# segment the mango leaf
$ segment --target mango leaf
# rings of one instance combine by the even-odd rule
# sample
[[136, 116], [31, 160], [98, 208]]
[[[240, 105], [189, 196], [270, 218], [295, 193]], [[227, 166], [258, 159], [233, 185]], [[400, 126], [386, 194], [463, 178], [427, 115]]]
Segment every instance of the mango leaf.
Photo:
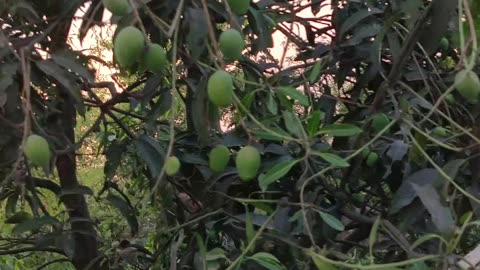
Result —
[[58, 82], [64, 86], [63, 88], [74, 100], [77, 106], [77, 109], [81, 115], [85, 115], [85, 108], [82, 97], [80, 92], [80, 88], [76, 81], [75, 77], [64, 69], [59, 66], [51, 60], [45, 60], [41, 61], [36, 61], [35, 64], [42, 72], [58, 81]]
[[206, 253], [206, 260], [209, 261], [213, 261], [221, 259], [228, 259], [225, 254], [225, 250], [222, 249], [217, 247], [218, 248], [214, 248]]
[[114, 142], [108, 145], [105, 152], [106, 162], [105, 161], [104, 171], [105, 177], [109, 180], [113, 178], [116, 172], [116, 171], [120, 164], [122, 156], [126, 149], [126, 144], [122, 142], [114, 141]]
[[185, 21], [188, 25], [189, 30], [186, 38], [186, 42], [191, 53], [192, 59], [198, 59], [202, 53], [206, 48], [206, 43], [208, 35], [207, 19], [204, 12], [202, 8], [187, 8], [185, 11]]
[[[252, 131], [255, 136], [261, 139], [277, 141], [284, 141], [284, 138], [276, 135], [271, 132], [263, 130], [254, 130]], [[280, 128], [276, 127], [272, 128], [268, 128], [271, 130], [280, 135], [287, 137], [291, 137], [287, 132]]]
[[207, 269], [207, 264], [206, 253], [207, 253], [206, 249], [205, 242], [201, 236], [197, 233], [194, 233], [195, 237], [197, 241], [198, 249], [200, 254], [201, 260], [201, 268], [203, 269]]
[[[449, 161], [447, 164], [444, 165], [442, 169], [451, 179], [455, 179], [461, 167], [465, 164], [466, 160], [464, 159], [457, 159]], [[441, 179], [436, 180], [436, 184], [437, 184], [439, 188], [441, 184], [442, 185], [446, 179], [444, 179], [444, 177], [440, 175]]]
[[282, 163], [278, 164], [273, 167], [266, 173], [264, 177], [259, 177], [259, 184], [262, 191], [266, 191], [269, 185], [274, 182], [283, 177], [301, 160], [290, 160]]
[[48, 225], [55, 225], [60, 223], [58, 220], [53, 217], [49, 216], [42, 216], [42, 217], [26, 220], [23, 222], [17, 225], [13, 228], [12, 233], [17, 235], [20, 234], [30, 231], [35, 231], [41, 229], [43, 226]]
[[317, 110], [313, 112], [308, 119], [307, 124], [307, 132], [310, 138], [311, 138], [314, 136], [318, 129], [321, 121], [324, 116], [324, 113], [318, 110]]
[[327, 262], [324, 257], [317, 254], [311, 249], [306, 252], [306, 254], [311, 258], [315, 265], [318, 270], [334, 270], [338, 269], [337, 267]]
[[285, 124], [286, 127], [290, 134], [294, 135], [298, 137], [302, 137], [303, 132], [303, 128], [301, 123], [296, 114], [292, 112], [288, 111], [283, 111], [282, 113]]
[[[249, 243], [253, 240], [255, 235], [255, 231], [251, 214], [249, 210], [247, 205], [245, 205], [245, 221], [246, 237], [247, 243]], [[253, 251], [255, 245], [252, 245], [252, 249], [248, 251], [250, 252]]]
[[147, 165], [152, 176], [154, 178], [158, 177], [161, 171], [162, 164], [164, 163], [165, 154], [165, 150], [161, 147], [159, 143], [150, 137], [146, 135], [142, 135], [134, 141], [136, 148], [138, 156], [143, 159]]
[[249, 23], [252, 27], [253, 33], [258, 37], [253, 40], [252, 47], [254, 55], [257, 51], [261, 51], [273, 46], [273, 41], [271, 33], [271, 28], [266, 18], [268, 18], [265, 13], [253, 8], [249, 8], [249, 16], [247, 16]]
[[338, 37], [342, 37], [350, 30], [360, 24], [358, 23], [367, 17], [384, 12], [377, 8], [364, 8], [349, 16], [347, 20], [344, 21], [340, 28], [338, 35]]
[[273, 94], [269, 93], [267, 97], [266, 105], [269, 112], [275, 115], [278, 113], [278, 105], [273, 96]]
[[351, 165], [346, 160], [335, 154], [331, 153], [325, 153], [317, 151], [312, 151], [312, 154], [315, 155], [319, 156], [323, 159], [328, 162], [332, 165], [336, 167], [345, 168], [343, 167], [348, 167]]
[[323, 66], [323, 62], [322, 60], [318, 60], [313, 67], [311, 72], [309, 78], [310, 83], [312, 83], [316, 82], [321, 71]]
[[454, 231], [455, 227], [455, 222], [451, 213], [450, 208], [443, 206], [440, 196], [433, 186], [429, 185], [423, 185], [423, 186], [412, 183], [411, 185], [427, 210], [430, 214], [433, 222], [440, 232], [445, 233], [450, 233]]
[[347, 137], [356, 135], [362, 132], [362, 129], [354, 125], [348, 124], [343, 124], [339, 123], [341, 124], [333, 124], [322, 127], [316, 134], [316, 135], [320, 135], [327, 134], [331, 136], [340, 137]]
[[323, 221], [332, 228], [338, 231], [344, 231], [345, 227], [343, 223], [338, 219], [334, 216], [326, 212], [318, 210], [316, 210], [319, 214]]
[[84, 78], [89, 82], [94, 82], [94, 78], [92, 73], [84, 66], [80, 64], [76, 61], [64, 56], [57, 53], [52, 55], [52, 58], [55, 63], [72, 72], [76, 73], [80, 76]]
[[399, 210], [413, 202], [417, 195], [411, 184], [414, 184], [422, 186], [426, 185], [429, 186], [433, 186], [436, 188], [441, 188], [445, 180], [438, 172], [437, 170], [430, 168], [420, 170], [412, 174], [405, 179], [395, 193], [393, 197], [390, 211], [391, 215], [397, 213]]
[[309, 98], [304, 94], [298, 90], [293, 87], [280, 87], [277, 92], [292, 99], [296, 101], [301, 105], [305, 106], [309, 106], [310, 102], [309, 103]]
[[259, 252], [247, 258], [256, 262], [265, 268], [266, 268], [270, 270], [282, 270], [287, 268], [273, 255], [269, 253], [263, 252]]
[[122, 198], [116, 195], [109, 193], [106, 199], [110, 202], [110, 204], [113, 206], [119, 211], [126, 220], [130, 227], [132, 235], [136, 235], [138, 232], [139, 228], [139, 224], [135, 213], [135, 209], [126, 201]]

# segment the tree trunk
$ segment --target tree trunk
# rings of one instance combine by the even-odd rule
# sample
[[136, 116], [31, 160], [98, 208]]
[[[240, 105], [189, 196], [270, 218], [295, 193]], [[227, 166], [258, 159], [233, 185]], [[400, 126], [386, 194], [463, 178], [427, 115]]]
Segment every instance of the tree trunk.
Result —
[[[84, 195], [76, 193], [60, 197], [68, 212], [71, 222], [72, 235], [74, 242], [74, 250], [72, 262], [76, 269], [84, 269], [92, 261], [97, 259], [98, 255], [96, 232], [90, 218], [87, 204]], [[58, 156], [56, 162], [56, 166], [59, 174], [61, 189], [63, 191], [67, 190], [73, 193], [78, 189], [79, 185], [76, 174], [76, 163], [74, 150]], [[73, 101], [68, 97], [64, 97], [64, 102], [62, 108], [63, 114], [60, 121], [63, 128], [62, 133], [67, 140], [69, 145], [73, 145], [74, 141], [75, 111]], [[99, 269], [98, 263], [89, 269]]]
[[[78, 192], [79, 188], [79, 184], [76, 173], [76, 159], [74, 146], [75, 140], [75, 132], [74, 134], [76, 111], [74, 102], [68, 94], [69, 90], [59, 85], [59, 98], [62, 102], [60, 106], [62, 113], [57, 120], [55, 130], [57, 134], [61, 134], [58, 139], [61, 140], [64, 148], [68, 147], [70, 151], [66, 151], [58, 155], [56, 161], [56, 167], [59, 175], [60, 181], [61, 192], [69, 191], [69, 194], [61, 197], [61, 200], [65, 207], [69, 215], [70, 221], [73, 250], [71, 261], [75, 268], [79, 270], [84, 270], [88, 265], [90, 270], [101, 269], [98, 249], [97, 244], [97, 235], [93, 223], [90, 218], [88, 207], [84, 195]], [[60, 51], [67, 47], [68, 34], [72, 22], [71, 19], [73, 16], [58, 17], [58, 19], [63, 21], [54, 29], [50, 35], [51, 41], [51, 52]], [[78, 6], [72, 9], [72, 14], [77, 10]]]

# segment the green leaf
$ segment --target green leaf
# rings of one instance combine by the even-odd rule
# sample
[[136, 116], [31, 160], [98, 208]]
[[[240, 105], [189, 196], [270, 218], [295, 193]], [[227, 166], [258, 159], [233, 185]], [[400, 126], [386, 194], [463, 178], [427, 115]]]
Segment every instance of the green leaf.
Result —
[[322, 60], [318, 60], [313, 67], [312, 71], [311, 72], [309, 78], [310, 83], [315, 83], [318, 79], [318, 77], [322, 69], [323, 65], [323, 61]]
[[58, 54], [53, 54], [52, 57], [53, 61], [60, 66], [61, 66], [67, 70], [69, 70], [72, 72], [76, 73], [80, 76], [84, 78], [89, 82], [94, 82], [94, 78], [91, 72], [84, 66], [75, 61], [68, 57]]
[[362, 132], [362, 129], [354, 125], [348, 124], [331, 124], [333, 125], [329, 125], [325, 126], [319, 130], [316, 134], [316, 135], [327, 134], [331, 136], [340, 137], [347, 137], [356, 135]]
[[63, 89], [67, 91], [67, 92], [74, 100], [77, 106], [77, 109], [81, 115], [85, 115], [85, 108], [81, 94], [79, 85], [76, 82], [76, 78], [71, 74], [51, 60], [44, 60], [35, 62], [36, 66], [43, 72], [47, 75], [53, 78], [63, 85]]
[[274, 182], [286, 175], [300, 160], [290, 160], [276, 165], [269, 170], [264, 177], [260, 177], [259, 180], [259, 184], [262, 191], [266, 191], [269, 185]]
[[225, 252], [223, 249], [216, 247], [218, 248], [213, 248], [213, 249], [207, 252], [206, 256], [206, 260], [209, 261], [213, 261], [221, 259], [225, 259], [226, 260], [228, 259], [225, 254]]
[[[254, 238], [255, 234], [255, 230], [253, 224], [252, 217], [247, 205], [245, 205], [245, 223], [246, 235], [247, 243], [250, 243]], [[254, 250], [255, 245], [252, 245], [252, 249], [248, 251], [250, 252]]]
[[135, 213], [135, 209], [126, 201], [122, 198], [116, 195], [110, 193], [109, 195], [108, 193], [107, 199], [110, 203], [113, 206], [119, 210], [119, 211], [126, 220], [130, 227], [132, 235], [134, 235], [138, 233], [139, 228], [139, 224]]
[[279, 88], [278, 89], [278, 93], [283, 94], [281, 95], [287, 96], [294, 100], [295, 100], [300, 104], [304, 106], [309, 106], [310, 103], [309, 100], [308, 96], [307, 96], [298, 90], [293, 87], [281, 87]]
[[303, 132], [303, 128], [301, 123], [296, 114], [292, 112], [288, 111], [283, 111], [282, 113], [285, 124], [286, 127], [290, 134], [294, 135], [298, 137], [302, 137]]
[[202, 269], [207, 270], [206, 248], [205, 243], [201, 236], [197, 233], [194, 233], [197, 243], [199, 252], [202, 260]]
[[351, 165], [346, 160], [335, 154], [331, 153], [325, 153], [316, 151], [312, 151], [312, 154], [319, 156], [323, 159], [328, 162], [332, 165], [336, 167], [341, 167], [339, 168], [348, 167]]
[[420, 199], [422, 203], [430, 214], [433, 223], [441, 233], [452, 233], [455, 229], [455, 222], [450, 208], [445, 206], [439, 194], [435, 188], [431, 185], [418, 185], [414, 183], [411, 184], [417, 195]]
[[322, 119], [322, 113], [324, 117], [324, 113], [318, 110], [316, 111], [314, 111], [310, 116], [307, 123], [307, 132], [310, 138], [311, 138], [314, 136], [318, 129], [320, 125], [320, 123]]
[[114, 141], [114, 142], [108, 145], [105, 151], [106, 163], [105, 161], [104, 171], [105, 177], [109, 180], [113, 178], [119, 165], [120, 165], [123, 153], [127, 150], [126, 149], [127, 145], [123, 142]]
[[337, 268], [337, 267], [329, 263], [321, 256], [317, 254], [312, 250], [308, 250], [310, 251], [307, 251], [307, 255], [311, 257], [311, 258], [318, 270], [336, 270]]
[[20, 234], [30, 231], [35, 231], [41, 229], [43, 226], [48, 225], [52, 225], [59, 224], [59, 221], [53, 217], [49, 216], [43, 216], [41, 217], [27, 220], [17, 225], [13, 228], [12, 233], [17, 235]]
[[[284, 141], [285, 139], [276, 135], [271, 132], [263, 130], [254, 130], [252, 131], [255, 136], [261, 139], [276, 141]], [[282, 129], [277, 127], [269, 128], [269, 129], [275, 132], [280, 135], [287, 137], [291, 137], [287, 132]]]
[[154, 178], [158, 177], [161, 171], [162, 165], [164, 162], [165, 155], [165, 151], [158, 142], [154, 140], [150, 137], [146, 135], [142, 135], [134, 141], [138, 156], [144, 160], [147, 165], [152, 176]]
[[338, 231], [344, 231], [345, 227], [342, 222], [332, 215], [326, 212], [317, 210], [315, 210], [319, 213], [322, 220], [332, 228]]
[[273, 94], [269, 93], [267, 98], [266, 105], [269, 112], [275, 115], [278, 113], [278, 105], [273, 96]]
[[350, 30], [360, 24], [359, 23], [359, 22], [368, 17], [377, 14], [382, 13], [383, 11], [377, 8], [372, 8], [370, 9], [364, 8], [349, 16], [347, 20], [344, 21], [340, 28], [339, 32], [337, 36], [341, 38]]
[[208, 33], [208, 22], [204, 12], [202, 8], [187, 8], [184, 13], [185, 15], [185, 21], [189, 26], [188, 28], [189, 30], [186, 36], [186, 42], [191, 53], [192, 58], [196, 60], [199, 58], [206, 48]]
[[282, 270], [287, 268], [273, 255], [269, 253], [263, 252], [259, 252], [249, 257], [249, 259], [253, 260], [262, 266], [270, 270]]

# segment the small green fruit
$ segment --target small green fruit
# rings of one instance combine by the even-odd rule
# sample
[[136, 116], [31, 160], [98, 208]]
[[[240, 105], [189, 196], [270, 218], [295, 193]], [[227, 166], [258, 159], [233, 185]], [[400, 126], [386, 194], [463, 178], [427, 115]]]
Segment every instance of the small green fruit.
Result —
[[209, 156], [209, 165], [211, 170], [216, 173], [221, 172], [225, 169], [228, 164], [230, 157], [230, 152], [228, 148], [226, 146], [222, 145], [218, 145], [210, 151]]
[[147, 49], [147, 50], [144, 56], [144, 62], [147, 68], [151, 71], [155, 73], [160, 74], [164, 72], [168, 65], [168, 62], [166, 53], [165, 49], [158, 44], [151, 44]]
[[242, 180], [247, 181], [252, 180], [257, 174], [260, 167], [261, 162], [261, 158], [259, 153], [257, 149], [252, 146], [245, 146], [237, 153], [236, 160], [236, 164], [237, 170], [239, 175]]
[[250, 0], [228, 0], [228, 3], [233, 13], [239, 16], [245, 15], [247, 12], [250, 4]]
[[231, 75], [224, 70], [217, 71], [209, 78], [207, 86], [208, 97], [212, 103], [219, 107], [225, 107], [231, 104], [233, 100], [233, 81]]
[[174, 175], [179, 171], [180, 167], [180, 162], [177, 157], [173, 156], [171, 156], [166, 160], [165, 167], [165, 171], [168, 176], [170, 176]]
[[455, 98], [453, 94], [450, 93], [445, 96], [445, 100], [446, 100], [448, 104], [454, 104], [455, 102]]
[[476, 73], [472, 71], [468, 70], [462, 70], [457, 73], [455, 77], [455, 83], [456, 87], [459, 92], [468, 102], [472, 103], [476, 103], [478, 99], [480, 92], [480, 81]]
[[114, 41], [114, 54], [118, 63], [123, 67], [128, 67], [134, 64], [141, 56], [144, 50], [145, 46], [145, 41], [144, 36], [140, 30], [132, 26], [128, 26], [119, 31]]
[[51, 155], [49, 145], [46, 139], [38, 135], [32, 134], [27, 139], [24, 146], [24, 151], [25, 155], [30, 162], [35, 166], [40, 166], [45, 168], [49, 166]]
[[236, 60], [240, 59], [242, 55], [242, 51], [245, 47], [245, 43], [243, 38], [239, 31], [233, 29], [229, 29], [221, 33], [219, 40], [219, 47], [225, 59], [230, 60]]
[[390, 123], [390, 119], [383, 113], [379, 113], [375, 115], [374, 114], [372, 121], [372, 126], [374, 130], [374, 131], [378, 132], [382, 130]]
[[366, 162], [367, 166], [371, 167], [375, 165], [377, 163], [378, 159], [379, 158], [377, 153], [373, 152], [371, 152], [368, 156]]
[[449, 47], [449, 40], [447, 38], [443, 37], [440, 41], [440, 46], [441, 50], [446, 51]]
[[122, 16], [128, 14], [130, 11], [130, 6], [128, 2], [128, 0], [103, 0], [103, 3], [106, 9], [108, 9], [113, 15]]
[[438, 126], [436, 127], [432, 130], [432, 132], [433, 134], [440, 137], [446, 137], [448, 133], [447, 131], [448, 130], [443, 127]]
[[369, 148], [367, 147], [368, 148], [364, 148], [361, 153], [361, 155], [363, 158], [367, 158], [368, 156], [371, 152]]

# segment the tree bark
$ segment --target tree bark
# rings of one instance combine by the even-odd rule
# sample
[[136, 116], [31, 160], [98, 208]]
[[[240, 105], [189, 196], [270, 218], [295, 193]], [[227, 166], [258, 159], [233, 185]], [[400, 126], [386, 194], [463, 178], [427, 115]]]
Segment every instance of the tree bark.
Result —
[[[101, 269], [97, 244], [97, 236], [96, 231], [90, 217], [87, 203], [83, 194], [74, 192], [78, 190], [79, 184], [76, 173], [76, 158], [74, 146], [75, 140], [75, 124], [76, 112], [74, 100], [68, 94], [67, 90], [58, 83], [59, 99], [62, 103], [59, 106], [63, 114], [59, 115], [55, 127], [56, 134], [62, 134], [57, 138], [62, 141], [63, 148], [69, 147], [70, 151], [66, 151], [60, 154], [56, 157], [56, 167], [59, 175], [61, 192], [70, 191], [68, 195], [61, 196], [61, 200], [65, 207], [69, 215], [70, 221], [70, 231], [73, 241], [73, 253], [70, 259], [75, 268], [79, 270], [87, 269]], [[71, 16], [59, 17], [58, 20], [62, 20], [49, 36], [51, 39], [50, 49], [52, 53], [63, 50], [67, 46], [68, 35], [72, 21], [71, 19], [79, 6], [71, 9]], [[60, 4], [56, 5], [61, 8]]]

